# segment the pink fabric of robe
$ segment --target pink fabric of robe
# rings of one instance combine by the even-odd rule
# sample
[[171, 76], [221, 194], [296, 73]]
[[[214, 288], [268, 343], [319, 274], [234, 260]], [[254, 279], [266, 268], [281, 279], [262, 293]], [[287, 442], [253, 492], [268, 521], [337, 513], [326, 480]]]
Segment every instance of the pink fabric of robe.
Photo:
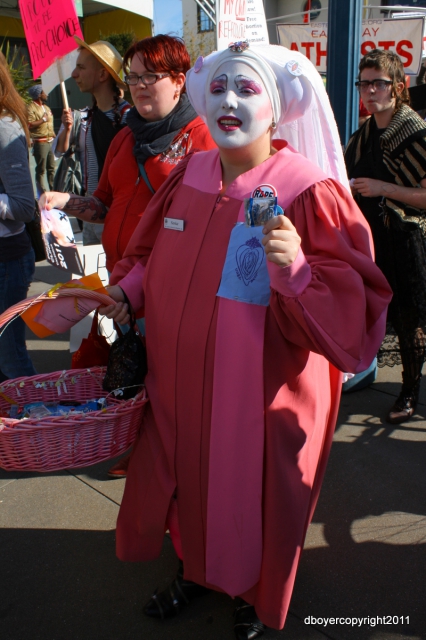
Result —
[[[371, 239], [366, 222], [348, 192], [283, 143], [281, 150], [266, 162], [236, 179], [219, 200], [221, 169], [217, 150], [198, 154], [183, 161], [152, 200], [110, 282], [122, 285], [135, 309], [145, 305], [149, 373], [145, 379], [150, 401], [133, 454], [117, 524], [117, 555], [125, 561], [151, 560], [160, 554], [170, 500], [176, 495], [186, 578], [244, 598], [255, 605], [257, 613], [266, 626], [283, 628], [306, 531], [314, 510], [325, 469], [336, 420], [341, 388], [341, 370], [358, 371], [370, 364], [383, 337], [389, 286], [371, 259]], [[293, 266], [283, 269], [268, 264], [271, 282], [270, 306], [259, 307], [216, 297], [231, 231], [242, 215], [242, 202], [257, 186], [267, 183], [277, 188], [279, 202], [302, 238], [301, 250]], [[184, 232], [163, 228], [163, 217], [185, 220]]]

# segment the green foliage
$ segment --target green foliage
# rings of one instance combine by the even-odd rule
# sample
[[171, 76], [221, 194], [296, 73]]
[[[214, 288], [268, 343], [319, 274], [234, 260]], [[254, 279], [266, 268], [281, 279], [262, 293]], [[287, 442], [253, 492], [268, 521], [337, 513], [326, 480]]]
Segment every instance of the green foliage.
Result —
[[137, 39], [135, 33], [131, 32], [125, 32], [123, 33], [112, 33], [107, 36], [100, 33], [99, 39], [106, 41], [113, 45], [117, 50], [122, 57], [127, 50]]
[[26, 103], [28, 103], [32, 101], [28, 93], [29, 88], [34, 85], [30, 64], [23, 54], [19, 54], [19, 50], [16, 45], [11, 48], [9, 42], [4, 39], [0, 46], [0, 49], [4, 55], [15, 87]]

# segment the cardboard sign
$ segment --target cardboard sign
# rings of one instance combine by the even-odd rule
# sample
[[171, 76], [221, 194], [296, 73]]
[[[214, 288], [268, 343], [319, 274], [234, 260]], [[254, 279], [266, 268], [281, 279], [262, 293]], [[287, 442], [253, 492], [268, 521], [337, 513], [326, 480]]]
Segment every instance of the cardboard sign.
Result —
[[77, 48], [78, 46], [73, 36], [83, 37], [73, 0], [19, 0], [19, 6], [30, 56], [34, 80], [38, 78], [56, 59], [65, 55]]
[[47, 260], [53, 265], [61, 269], [80, 275], [84, 275], [84, 271], [76, 245], [70, 221], [68, 217], [63, 211], [53, 209], [49, 211], [45, 210], [41, 210], [41, 227], [43, 240], [45, 247]]
[[263, 3], [262, 0], [246, 0], [246, 40], [248, 40], [251, 45], [262, 44], [269, 44], [269, 39]]
[[[364, 56], [369, 51], [376, 48], [394, 51], [399, 55], [403, 63], [406, 75], [417, 75], [420, 69], [422, 56], [424, 24], [424, 18], [411, 18], [409, 19], [372, 20], [362, 20], [361, 44], [360, 57]], [[277, 31], [279, 44], [293, 50], [299, 51], [308, 57], [320, 73], [325, 73], [327, 66], [327, 23], [313, 23], [309, 25], [299, 24], [277, 24]]]
[[[62, 81], [71, 77], [72, 72], [75, 68], [77, 59], [79, 52], [75, 50], [55, 62], [57, 63], [52, 65], [41, 74], [41, 82], [44, 91], [48, 94]], [[59, 76], [59, 69], [61, 73]]]
[[237, 41], [247, 40], [252, 44], [269, 44], [269, 40], [264, 10], [263, 4], [262, 0], [219, 0], [218, 4], [217, 33], [217, 50], [227, 49], [228, 45]]

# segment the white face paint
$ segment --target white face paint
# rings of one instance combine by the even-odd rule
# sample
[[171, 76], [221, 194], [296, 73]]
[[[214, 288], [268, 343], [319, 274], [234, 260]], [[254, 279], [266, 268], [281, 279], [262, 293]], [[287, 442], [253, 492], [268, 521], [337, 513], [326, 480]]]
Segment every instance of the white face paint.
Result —
[[248, 146], [262, 136], [266, 136], [272, 121], [272, 109], [266, 89], [260, 76], [250, 67], [243, 62], [235, 61], [225, 61], [217, 70], [207, 90], [206, 105], [207, 122], [211, 135], [219, 148], [232, 149]]

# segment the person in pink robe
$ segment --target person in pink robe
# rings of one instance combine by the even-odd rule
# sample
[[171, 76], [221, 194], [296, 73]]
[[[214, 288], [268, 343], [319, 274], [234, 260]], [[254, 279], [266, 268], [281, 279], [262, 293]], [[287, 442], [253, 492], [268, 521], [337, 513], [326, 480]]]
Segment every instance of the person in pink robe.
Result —
[[384, 335], [386, 311], [391, 295], [387, 281], [373, 262], [370, 230], [349, 191], [337, 130], [321, 79], [305, 56], [278, 46], [251, 47], [237, 42], [228, 49], [198, 60], [187, 76], [188, 95], [196, 111], [206, 122], [219, 149], [190, 155], [178, 165], [151, 201], [110, 281], [109, 292], [118, 304], [99, 310], [120, 322], [129, 322], [129, 307], [145, 311], [148, 370], [145, 383], [150, 399], [132, 456], [117, 525], [117, 555], [124, 561], [149, 561], [159, 556], [165, 531], [169, 528], [180, 563], [177, 577], [165, 591], [154, 595], [144, 608], [145, 614], [163, 619], [177, 614], [195, 597], [212, 588], [239, 597], [234, 627], [237, 640], [262, 637], [266, 625], [278, 629], [284, 626], [304, 539], [317, 502], [337, 418], [343, 371], [357, 373], [370, 364]]

